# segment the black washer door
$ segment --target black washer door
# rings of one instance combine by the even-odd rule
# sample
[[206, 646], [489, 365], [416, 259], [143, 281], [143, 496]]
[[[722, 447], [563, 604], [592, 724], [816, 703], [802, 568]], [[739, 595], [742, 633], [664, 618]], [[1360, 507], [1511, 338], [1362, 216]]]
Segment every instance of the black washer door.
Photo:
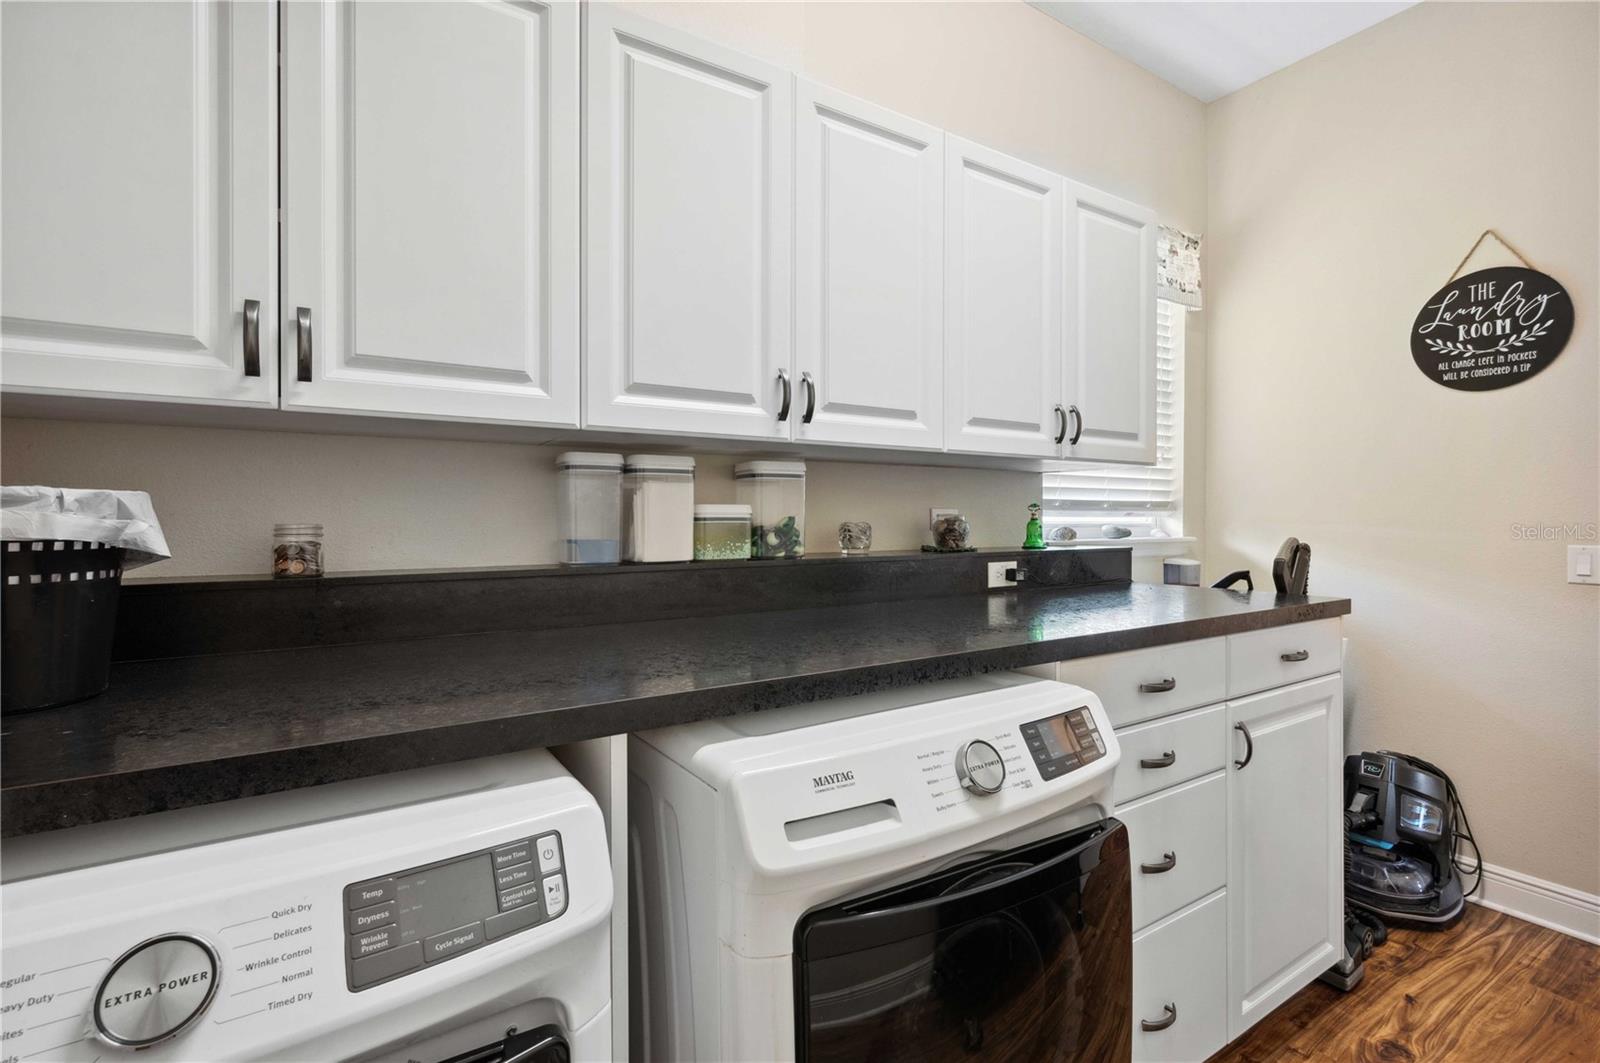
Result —
[[931, 1063], [967, 1061], [1129, 1060], [1131, 1053], [1131, 900], [1127, 838], [1122, 824], [1112, 819], [896, 887], [808, 912], [796, 925], [795, 960], [797, 1059], [811, 1063]]

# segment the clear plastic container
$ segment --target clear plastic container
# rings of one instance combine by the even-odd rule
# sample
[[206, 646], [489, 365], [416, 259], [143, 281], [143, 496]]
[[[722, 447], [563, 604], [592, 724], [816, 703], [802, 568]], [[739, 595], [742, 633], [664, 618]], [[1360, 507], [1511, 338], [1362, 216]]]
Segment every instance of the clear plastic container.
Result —
[[737, 500], [752, 507], [751, 556], [757, 559], [800, 558], [804, 552], [805, 463], [801, 461], [763, 461], [742, 462], [734, 467]]
[[273, 575], [277, 578], [310, 578], [323, 576], [324, 571], [323, 524], [278, 524], [274, 526], [273, 547]]
[[622, 500], [623, 456], [615, 453], [565, 452], [557, 457], [560, 504], [559, 529], [561, 562], [568, 564], [613, 564], [619, 562]]
[[689, 456], [640, 454], [627, 456], [624, 472], [624, 504], [625, 556], [628, 561], [643, 563], [687, 561], [693, 558], [694, 477], [695, 459]]
[[694, 506], [694, 560], [745, 560], [751, 557], [751, 506], [742, 504], [703, 504]]

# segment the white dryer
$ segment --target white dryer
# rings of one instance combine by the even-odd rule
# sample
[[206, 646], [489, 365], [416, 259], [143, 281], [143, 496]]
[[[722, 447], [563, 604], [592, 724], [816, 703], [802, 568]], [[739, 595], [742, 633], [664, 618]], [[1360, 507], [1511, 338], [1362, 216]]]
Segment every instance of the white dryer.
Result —
[[1131, 1047], [1131, 920], [1127, 833], [1107, 812], [1119, 748], [1098, 697], [1068, 684], [1002, 673], [645, 732], [629, 742], [633, 990], [632, 1057], [641, 1061], [784, 1060], [871, 1061], [1128, 1059]]
[[592, 796], [545, 751], [530, 751], [7, 840], [3, 847], [3, 946], [0, 975], [4, 1058], [49, 1061], [365, 1060], [553, 1063], [611, 1059], [609, 940], [611, 870], [602, 818]]

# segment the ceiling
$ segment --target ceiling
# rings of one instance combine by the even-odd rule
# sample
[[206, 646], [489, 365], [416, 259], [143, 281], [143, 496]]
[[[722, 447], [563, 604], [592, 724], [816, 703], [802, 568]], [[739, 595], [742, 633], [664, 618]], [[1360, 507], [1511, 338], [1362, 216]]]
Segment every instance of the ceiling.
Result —
[[1074, 0], [1028, 0], [1035, 7], [1206, 103], [1224, 96], [1413, 6], [1413, 2], [1323, 2], [1319, 0], [1257, 0], [1250, 2], [1078, 2]]

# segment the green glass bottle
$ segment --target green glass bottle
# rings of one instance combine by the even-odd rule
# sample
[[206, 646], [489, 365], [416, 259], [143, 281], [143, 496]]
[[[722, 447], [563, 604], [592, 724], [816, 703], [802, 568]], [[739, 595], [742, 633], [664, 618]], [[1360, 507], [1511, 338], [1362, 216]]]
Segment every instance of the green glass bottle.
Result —
[[1042, 508], [1040, 504], [1036, 502], [1028, 506], [1029, 518], [1026, 528], [1025, 538], [1022, 549], [1046, 549], [1041, 516]]

